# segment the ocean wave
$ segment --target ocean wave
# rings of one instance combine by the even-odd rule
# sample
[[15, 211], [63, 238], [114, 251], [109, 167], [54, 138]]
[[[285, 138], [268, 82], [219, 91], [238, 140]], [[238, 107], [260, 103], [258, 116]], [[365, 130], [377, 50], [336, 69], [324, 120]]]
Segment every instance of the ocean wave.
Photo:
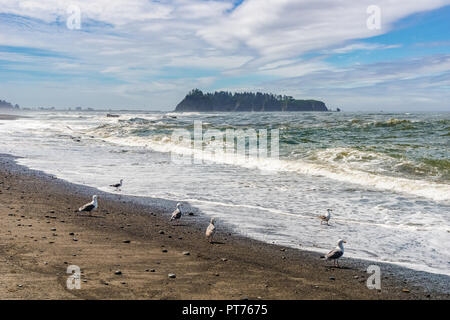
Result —
[[[418, 196], [438, 201], [450, 201], [450, 185], [423, 180], [405, 178], [386, 175], [381, 172], [370, 172], [367, 167], [375, 167], [377, 163], [385, 162], [389, 157], [373, 153], [368, 153], [352, 150], [345, 151], [341, 150], [336, 154], [336, 150], [326, 150], [331, 154], [335, 154], [338, 158], [343, 157], [354, 162], [361, 161], [363, 167], [331, 165], [327, 162], [317, 163], [311, 162], [304, 159], [280, 159], [247, 157], [224, 152], [208, 153], [172, 142], [168, 136], [148, 137], [116, 137], [112, 136], [103, 140], [107, 142], [122, 145], [149, 148], [154, 151], [189, 156], [206, 161], [243, 167], [251, 169], [257, 169], [269, 174], [282, 171], [287, 172], [295, 172], [301, 174], [313, 176], [321, 176], [342, 182], [350, 183], [373, 189], [386, 190]], [[324, 156], [319, 154], [318, 158], [323, 160]]]
[[369, 129], [376, 128], [374, 129], [383, 128], [390, 128], [394, 130], [408, 130], [416, 128], [421, 125], [421, 121], [414, 121], [413, 120], [392, 118], [387, 120], [374, 120], [368, 121], [364, 119], [353, 119], [349, 121], [350, 125], [350, 128], [358, 128]]
[[407, 124], [411, 124], [412, 122], [411, 120], [401, 119], [392, 118], [386, 121], [376, 121], [373, 123], [375, 126], [384, 127], [390, 127]]
[[[401, 148], [390, 152], [390, 148], [383, 147], [370, 150], [371, 146], [365, 146], [363, 150], [353, 146], [337, 147], [320, 147], [320, 139], [312, 139], [311, 130], [327, 130], [327, 128], [310, 128], [301, 131], [292, 129], [284, 132], [280, 135], [280, 155], [288, 155], [281, 159], [264, 158], [260, 159], [234, 155], [224, 152], [216, 152], [211, 155], [171, 141], [170, 134], [175, 128], [192, 129], [194, 124], [162, 116], [149, 118], [131, 117], [127, 120], [120, 120], [116, 122], [103, 124], [86, 132], [111, 143], [122, 145], [147, 148], [160, 152], [192, 156], [208, 161], [268, 171], [292, 171], [308, 175], [318, 175], [344, 182], [358, 184], [366, 187], [405, 193], [421, 196], [435, 200], [450, 200], [450, 186], [445, 182], [450, 180], [449, 161], [429, 158], [416, 159], [412, 160], [404, 157]], [[392, 118], [388, 120], [371, 122], [382, 126], [399, 126], [417, 124], [415, 121]], [[235, 128], [223, 123], [211, 127], [215, 129], [224, 128]], [[304, 143], [318, 143], [313, 149], [300, 146]], [[368, 124], [361, 119], [353, 119], [350, 123]], [[207, 129], [208, 125], [202, 128]], [[310, 139], [305, 140], [306, 136]]]
[[[332, 237], [350, 236], [354, 243], [347, 254], [359, 258], [369, 258], [396, 263], [414, 263], [413, 268], [448, 274], [448, 212], [450, 189], [450, 183], [432, 179], [433, 173], [444, 173], [448, 168], [447, 140], [442, 135], [448, 132], [449, 125], [437, 119], [445, 119], [446, 115], [378, 115], [335, 113], [311, 115], [297, 114], [282, 115], [270, 114], [266, 119], [257, 114], [245, 115], [190, 115], [177, 114], [177, 119], [166, 117], [161, 113], [121, 113], [120, 119], [108, 118], [103, 114], [86, 113], [89, 117], [81, 120], [74, 115], [65, 120], [56, 119], [39, 121], [30, 119], [15, 123], [4, 124], [1, 147], [9, 152], [22, 156], [20, 163], [55, 175], [66, 180], [110, 191], [107, 187], [111, 174], [128, 181], [123, 192], [130, 195], [163, 198], [189, 202], [205, 214], [217, 217], [228, 225], [239, 226], [234, 230], [267, 242], [312, 249], [324, 252], [329, 245], [330, 233]], [[170, 140], [171, 134], [176, 127], [192, 131], [193, 121], [198, 119], [211, 123], [206, 128], [287, 128], [280, 132], [280, 159], [259, 159], [234, 156], [220, 152], [214, 156], [201, 153]], [[205, 165], [189, 167], [167, 161], [170, 155], [159, 152], [205, 157]], [[317, 214], [329, 207], [336, 208], [334, 228], [317, 229]], [[386, 122], [390, 118], [409, 119], [412, 123], [396, 124], [391, 127], [364, 126], [373, 121]], [[419, 130], [402, 131], [402, 126], [415, 125]], [[75, 137], [81, 137], [82, 143], [70, 141]], [[172, 184], [174, 175], [179, 177], [179, 183]], [[371, 245], [371, 252], [364, 251], [367, 245]]]
[[[396, 177], [406, 177], [412, 179], [431, 179], [435, 181], [439, 180], [445, 182], [450, 180], [450, 161], [445, 159], [421, 158], [414, 161], [407, 159], [403, 156], [397, 153], [393, 154], [389, 154], [371, 151], [364, 151], [349, 147], [345, 148], [328, 148], [324, 150], [320, 150], [313, 153], [309, 158], [336, 166], [347, 166], [351, 169], [355, 169], [371, 173], [389, 175]], [[410, 148], [416, 146], [409, 146]]]

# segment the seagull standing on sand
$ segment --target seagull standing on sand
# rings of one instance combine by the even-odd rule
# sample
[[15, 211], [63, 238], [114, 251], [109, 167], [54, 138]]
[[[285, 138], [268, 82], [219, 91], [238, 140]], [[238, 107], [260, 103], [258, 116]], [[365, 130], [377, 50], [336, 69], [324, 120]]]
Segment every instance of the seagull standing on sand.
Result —
[[213, 218], [212, 217], [209, 225], [206, 230], [206, 234], [205, 232], [206, 237], [211, 244], [214, 235], [216, 231], [215, 223], [215, 219]]
[[123, 179], [120, 179], [120, 182], [116, 184], [110, 185], [110, 187], [113, 187], [117, 189], [115, 190], [120, 190], [120, 186], [121, 187], [123, 183]]
[[339, 267], [338, 260], [338, 259], [342, 257], [344, 253], [344, 248], [343, 243], [346, 243], [346, 241], [341, 239], [339, 239], [337, 246], [334, 250], [331, 251], [326, 255], [321, 258], [325, 258], [328, 262], [328, 260], [333, 260], [335, 266]]
[[180, 203], [178, 203], [175, 210], [172, 214], [170, 221], [178, 220], [181, 219], [182, 214], [181, 209], [182, 204]]
[[324, 215], [319, 216], [320, 221], [321, 219], [321, 226], [325, 221], [328, 226], [330, 224], [328, 223], [331, 217], [331, 215], [332, 209], [327, 209], [327, 213]]
[[98, 207], [98, 197], [97, 195], [93, 195], [93, 198], [92, 202], [86, 204], [78, 209], [79, 210], [74, 212], [90, 212], [97, 209]]

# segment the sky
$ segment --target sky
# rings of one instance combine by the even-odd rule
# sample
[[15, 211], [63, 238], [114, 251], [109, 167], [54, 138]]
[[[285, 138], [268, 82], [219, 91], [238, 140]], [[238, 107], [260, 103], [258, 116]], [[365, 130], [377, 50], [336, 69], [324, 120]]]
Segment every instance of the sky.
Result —
[[301, 99], [323, 100], [331, 108], [341, 107], [344, 111], [450, 111], [450, 0], [201, 0], [83, 0], [75, 1], [53, 0], [0, 0], [0, 98], [25, 107], [89, 107], [103, 109], [173, 110], [191, 88], [198, 88], [206, 92], [224, 90], [236, 92], [257, 91], [288, 95]]

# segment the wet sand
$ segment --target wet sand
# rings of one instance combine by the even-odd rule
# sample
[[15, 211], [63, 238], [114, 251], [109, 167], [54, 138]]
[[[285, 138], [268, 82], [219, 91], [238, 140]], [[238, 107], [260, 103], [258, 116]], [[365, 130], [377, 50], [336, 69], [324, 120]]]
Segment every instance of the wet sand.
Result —
[[[341, 260], [342, 268], [335, 268], [320, 258], [320, 254], [272, 245], [256, 241], [237, 235], [219, 222], [216, 243], [209, 245], [204, 235], [209, 219], [200, 215], [183, 216], [179, 225], [168, 223], [172, 209], [168, 204], [152, 205], [155, 201], [105, 193], [87, 187], [71, 184], [40, 172], [27, 169], [15, 163], [15, 159], [7, 155], [0, 155], [0, 218], [2, 227], [0, 231], [0, 299], [235, 299], [449, 299], [449, 277], [424, 273], [389, 265], [382, 265], [382, 290], [369, 290], [366, 285], [368, 262], [345, 258]], [[66, 289], [67, 269], [69, 265], [78, 265], [82, 271], [80, 291]], [[91, 214], [73, 212], [81, 205], [88, 202], [94, 193], [99, 194], [99, 210]], [[167, 274], [175, 274], [176, 278], [170, 280]]]

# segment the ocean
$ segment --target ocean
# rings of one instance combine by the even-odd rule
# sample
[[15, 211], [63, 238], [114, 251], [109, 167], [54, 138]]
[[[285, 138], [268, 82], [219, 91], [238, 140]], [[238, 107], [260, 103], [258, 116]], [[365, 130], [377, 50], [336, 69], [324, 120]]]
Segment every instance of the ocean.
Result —
[[[261, 241], [326, 253], [341, 238], [347, 240], [345, 256], [396, 264], [419, 270], [450, 275], [450, 113], [197, 113], [119, 112], [120, 118], [107, 117], [105, 112], [48, 112], [30, 112], [30, 117], [11, 121], [0, 121], [0, 152], [20, 156], [19, 163], [69, 181], [115, 192], [109, 185], [124, 179], [120, 194], [160, 198], [189, 203], [205, 215], [217, 218], [219, 232], [221, 223], [231, 226], [235, 232]], [[259, 157], [250, 151], [228, 157], [237, 146], [223, 150], [220, 135], [228, 131], [239, 135], [254, 132], [259, 136], [257, 147], [262, 149], [267, 132], [267, 157]], [[214, 132], [217, 138], [200, 140], [199, 148], [215, 147], [214, 152], [206, 153], [174, 140], [174, 133], [183, 132], [193, 135], [200, 122], [203, 133]], [[321, 225], [317, 217], [329, 208], [333, 210], [330, 226]], [[252, 143], [249, 138], [244, 146]]]

